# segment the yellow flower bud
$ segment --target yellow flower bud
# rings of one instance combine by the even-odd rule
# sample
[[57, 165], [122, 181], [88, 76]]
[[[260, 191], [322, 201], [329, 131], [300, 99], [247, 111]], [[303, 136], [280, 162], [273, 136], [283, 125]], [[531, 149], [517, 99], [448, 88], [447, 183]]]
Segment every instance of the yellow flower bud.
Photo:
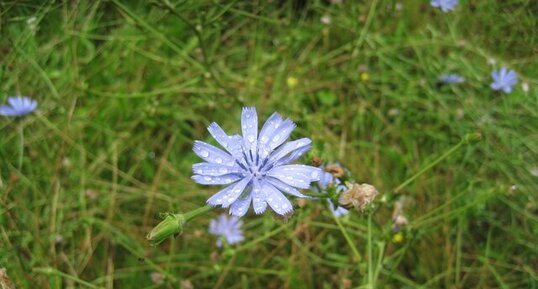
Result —
[[287, 78], [287, 83], [288, 87], [293, 88], [297, 86], [299, 81], [298, 80], [298, 79], [292, 76], [291, 76]]

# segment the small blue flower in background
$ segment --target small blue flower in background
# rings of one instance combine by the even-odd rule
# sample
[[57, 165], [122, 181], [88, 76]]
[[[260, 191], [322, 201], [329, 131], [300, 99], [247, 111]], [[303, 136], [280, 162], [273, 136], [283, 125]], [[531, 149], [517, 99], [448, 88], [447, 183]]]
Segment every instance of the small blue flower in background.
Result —
[[[342, 185], [339, 179], [335, 178], [332, 174], [327, 172], [323, 172], [321, 177], [319, 183], [320, 188], [325, 189], [331, 184], [332, 184], [333, 182], [336, 187], [336, 192], [339, 193], [344, 192], [347, 188], [343, 185]], [[349, 211], [343, 207], [335, 205], [334, 204], [328, 197], [327, 199], [328, 204], [329, 202], [329, 207], [331, 211], [337, 218], [341, 216], [346, 215], [350, 212]]]
[[447, 12], [455, 9], [455, 8], [458, 4], [458, 0], [431, 0], [431, 5], [434, 7], [440, 8], [443, 12]]
[[321, 169], [310, 166], [289, 163], [297, 159], [311, 148], [311, 139], [304, 138], [284, 143], [296, 126], [291, 120], [282, 118], [278, 113], [273, 113], [265, 123], [258, 136], [258, 121], [255, 107], [243, 108], [241, 120], [242, 136], [236, 135], [227, 135], [216, 122], [209, 125], [208, 130], [218, 143], [224, 147], [227, 152], [201, 141], [196, 141], [193, 150], [206, 163], [198, 163], [193, 165], [193, 170], [195, 174], [192, 178], [195, 182], [205, 185], [229, 185], [208, 199], [207, 203], [212, 206], [230, 207], [230, 214], [240, 217], [246, 214], [252, 201], [255, 214], [262, 214], [269, 205], [272, 210], [281, 216], [293, 212], [293, 205], [281, 192], [297, 197], [307, 197], [295, 188], [308, 189], [311, 182], [318, 181], [321, 174]]
[[235, 244], [244, 240], [242, 229], [241, 231], [242, 221], [238, 217], [234, 216], [227, 216], [223, 214], [218, 217], [210, 221], [209, 230], [208, 230], [210, 234], [220, 237], [217, 241], [217, 246], [220, 247], [222, 246], [222, 239], [225, 239], [228, 244], [231, 245]]
[[456, 74], [443, 74], [438, 78], [439, 82], [443, 83], [444, 84], [455, 84], [462, 83], [466, 80], [465, 79], [463, 76]]
[[513, 86], [517, 84], [518, 81], [516, 72], [512, 70], [508, 70], [507, 68], [503, 67], [498, 71], [492, 71], [491, 75], [493, 79], [493, 83], [491, 84], [491, 88], [496, 91], [501, 90], [506, 93], [511, 93], [512, 89]]
[[7, 101], [9, 104], [0, 106], [0, 115], [9, 116], [23, 116], [28, 114], [34, 111], [37, 107], [37, 101], [34, 100], [28, 97], [22, 96], [18, 96], [16, 97], [9, 97]]

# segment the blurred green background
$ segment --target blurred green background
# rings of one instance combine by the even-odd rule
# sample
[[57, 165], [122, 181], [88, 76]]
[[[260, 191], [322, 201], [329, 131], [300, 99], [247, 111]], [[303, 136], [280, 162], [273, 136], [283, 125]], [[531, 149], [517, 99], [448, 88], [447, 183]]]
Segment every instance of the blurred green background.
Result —
[[[115, 0], [107, 1], [1, 1], [0, 6], [0, 102], [13, 95], [27, 95], [39, 100], [38, 112], [19, 120], [0, 118], [0, 263], [17, 288], [527, 288], [538, 288], [538, 3], [534, 0], [461, 1], [455, 11], [445, 13], [424, 1], [320, 1], [255, 0], [251, 1], [135, 1]], [[261, 121], [276, 111], [298, 123], [291, 138], [312, 137], [314, 148], [308, 157], [319, 156], [326, 162], [339, 161], [349, 169], [357, 180], [375, 185], [383, 195], [368, 227], [368, 215], [355, 212], [342, 219], [339, 227], [323, 202], [309, 201], [285, 221], [270, 214], [244, 217], [246, 241], [234, 247], [219, 249], [206, 229], [211, 218], [226, 210], [217, 209], [187, 225], [183, 235], [152, 248], [144, 236], [160, 220], [159, 213], [189, 211], [202, 205], [219, 188], [197, 186], [190, 180], [192, 164], [199, 161], [191, 150], [194, 139], [211, 141], [205, 127], [214, 120], [230, 133], [238, 133], [242, 106], [256, 106]], [[466, 133], [482, 133], [482, 141], [467, 145], [398, 193], [405, 197], [404, 214], [410, 222], [399, 234], [393, 233], [391, 216], [397, 196], [392, 190], [458, 142]], [[490, 72], [503, 66], [516, 70], [520, 80], [511, 95], [490, 90]], [[436, 78], [446, 72], [459, 73], [467, 79], [463, 84], [439, 86]], [[17, 169], [20, 144], [17, 129], [23, 124], [25, 133], [23, 169]], [[347, 234], [358, 252], [354, 252], [343, 233]]]

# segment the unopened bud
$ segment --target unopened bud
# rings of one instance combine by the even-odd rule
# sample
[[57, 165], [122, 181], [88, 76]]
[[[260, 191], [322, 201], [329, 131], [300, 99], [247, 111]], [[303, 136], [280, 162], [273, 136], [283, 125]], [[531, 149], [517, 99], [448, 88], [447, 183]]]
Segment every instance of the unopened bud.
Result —
[[155, 227], [153, 229], [146, 237], [153, 245], [157, 245], [169, 237], [173, 235], [177, 235], [182, 233], [183, 227], [184, 222], [185, 224], [185, 219], [183, 214], [167, 214], [164, 220]]
[[358, 209], [363, 210], [372, 202], [379, 193], [374, 186], [365, 183], [360, 185], [355, 183], [353, 184], [348, 184], [348, 190], [341, 195], [339, 199], [339, 204], [347, 208], [354, 207]]
[[477, 132], [475, 133], [470, 133], [464, 136], [464, 139], [465, 143], [471, 143], [475, 142], [480, 141], [482, 137], [481, 133]]

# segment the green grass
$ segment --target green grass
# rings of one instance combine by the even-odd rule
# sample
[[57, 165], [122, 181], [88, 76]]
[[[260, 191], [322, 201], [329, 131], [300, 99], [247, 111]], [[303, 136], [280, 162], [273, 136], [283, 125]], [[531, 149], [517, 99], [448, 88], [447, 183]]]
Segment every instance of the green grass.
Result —
[[[0, 264], [19, 288], [188, 288], [187, 280], [199, 288], [538, 288], [538, 208], [537, 203], [538, 177], [532, 174], [538, 166], [538, 5], [531, 0], [489, 1], [461, 1], [456, 11], [446, 14], [429, 6], [429, 1], [402, 1], [401, 11], [392, 0], [346, 1], [339, 6], [313, 0], [302, 6], [289, 1], [111, 1], [3, 1], [0, 5], [0, 101], [17, 94], [33, 96], [40, 102], [38, 112], [19, 121], [2, 117], [0, 127]], [[205, 127], [214, 120], [229, 132], [239, 131], [240, 108], [254, 104], [263, 120], [276, 110], [299, 124], [291, 138], [312, 137], [315, 146], [310, 155], [344, 163], [358, 181], [373, 184], [386, 196], [372, 215], [355, 213], [336, 222], [322, 202], [310, 201], [286, 221], [269, 214], [245, 217], [246, 242], [220, 251], [206, 229], [210, 218], [222, 212], [219, 208], [187, 225], [182, 236], [152, 248], [144, 237], [160, 220], [160, 212], [184, 212], [200, 207], [217, 188], [196, 186], [190, 179], [192, 164], [198, 160], [191, 150], [194, 139], [211, 141]], [[458, 143], [467, 133], [481, 132], [482, 141], [466, 145], [397, 193], [405, 197], [405, 214], [410, 221], [401, 243], [393, 243], [391, 213], [397, 197], [392, 190]], [[517, 71], [520, 81], [511, 95], [496, 93], [489, 88], [491, 70], [505, 65]], [[456, 72], [467, 78], [464, 84], [438, 87], [435, 79], [443, 72]], [[23, 165], [19, 171], [19, 126], [24, 125], [25, 140]], [[150, 275], [156, 271], [166, 277], [161, 285], [153, 283]], [[288, 77], [297, 77], [297, 87], [287, 86]], [[329, 26], [319, 21], [324, 14], [332, 17]], [[521, 86], [524, 81], [531, 88], [526, 93]], [[370, 80], [360, 80], [365, 69]]]

